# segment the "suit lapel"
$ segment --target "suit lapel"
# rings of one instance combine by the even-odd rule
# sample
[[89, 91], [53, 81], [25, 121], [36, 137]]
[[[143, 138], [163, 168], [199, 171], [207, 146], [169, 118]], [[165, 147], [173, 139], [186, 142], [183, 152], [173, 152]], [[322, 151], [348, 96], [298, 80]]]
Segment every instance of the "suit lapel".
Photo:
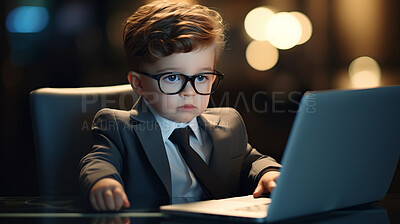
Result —
[[130, 112], [130, 116], [133, 127], [140, 141], [148, 159], [167, 190], [170, 197], [172, 196], [172, 189], [170, 169], [168, 160], [164, 144], [162, 140], [161, 131], [160, 127], [156, 121], [154, 117], [148, 108], [145, 103], [141, 96], [137, 101], [133, 108]]
[[230, 139], [226, 137], [230, 135], [230, 132], [228, 126], [222, 122], [219, 116], [205, 113], [198, 117], [200, 127], [204, 129], [208, 134], [213, 144], [213, 148], [210, 160], [209, 166], [216, 174], [222, 181], [222, 183], [226, 183], [227, 178], [229, 170], [230, 150], [229, 142], [222, 140], [225, 139]]

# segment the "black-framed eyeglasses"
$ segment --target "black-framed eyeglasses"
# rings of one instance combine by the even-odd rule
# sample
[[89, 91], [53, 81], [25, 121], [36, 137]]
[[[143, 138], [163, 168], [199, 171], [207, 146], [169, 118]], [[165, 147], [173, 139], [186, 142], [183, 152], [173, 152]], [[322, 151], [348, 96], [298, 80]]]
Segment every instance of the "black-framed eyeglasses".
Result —
[[172, 95], [180, 93], [186, 86], [188, 81], [190, 81], [196, 93], [203, 95], [210, 95], [214, 93], [220, 84], [220, 83], [224, 76], [223, 74], [217, 71], [212, 72], [206, 72], [200, 73], [190, 76], [177, 72], [167, 72], [156, 75], [154, 75], [144, 72], [138, 72], [144, 75], [157, 80], [159, 88], [161, 92], [168, 95]]

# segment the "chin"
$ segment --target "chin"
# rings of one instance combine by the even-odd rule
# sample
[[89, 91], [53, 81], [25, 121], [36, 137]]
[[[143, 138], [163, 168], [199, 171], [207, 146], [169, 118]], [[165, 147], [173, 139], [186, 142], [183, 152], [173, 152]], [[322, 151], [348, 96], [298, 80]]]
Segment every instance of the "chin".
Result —
[[179, 123], [183, 123], [190, 122], [193, 118], [197, 116], [198, 115], [189, 114], [191, 115], [185, 114], [182, 115], [178, 117], [174, 117], [170, 118], [172, 120]]
[[194, 118], [190, 119], [172, 119], [176, 122], [181, 123], [185, 123], [189, 122]]

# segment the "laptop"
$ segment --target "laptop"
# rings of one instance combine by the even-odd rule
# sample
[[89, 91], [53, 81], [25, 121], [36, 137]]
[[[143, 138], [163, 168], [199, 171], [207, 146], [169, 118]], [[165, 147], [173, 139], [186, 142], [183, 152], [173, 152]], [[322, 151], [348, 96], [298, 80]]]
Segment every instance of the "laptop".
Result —
[[308, 92], [302, 97], [282, 159], [281, 174], [277, 181], [277, 186], [272, 193], [270, 198], [258, 198], [254, 199], [251, 195], [217, 200], [212, 200], [183, 204], [166, 205], [160, 207], [161, 212], [168, 214], [177, 215], [219, 218], [224, 220], [239, 219], [238, 221], [260, 222], [272, 222], [339, 209], [362, 204], [378, 201], [384, 197], [388, 190], [398, 162], [400, 153], [400, 86], [391, 86], [370, 89], [352, 90], [335, 90]]

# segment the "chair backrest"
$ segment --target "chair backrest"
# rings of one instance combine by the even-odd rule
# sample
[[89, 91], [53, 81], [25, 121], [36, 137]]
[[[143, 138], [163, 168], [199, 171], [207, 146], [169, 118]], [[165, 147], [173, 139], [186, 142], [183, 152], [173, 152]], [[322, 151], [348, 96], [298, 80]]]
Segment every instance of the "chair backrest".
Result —
[[36, 152], [40, 194], [47, 196], [76, 196], [80, 194], [79, 181], [79, 162], [82, 157], [90, 151], [93, 144], [92, 136], [90, 131], [93, 118], [98, 110], [105, 107], [130, 110], [137, 97], [130, 86], [130, 84], [104, 87], [64, 88], [42, 88], [31, 92], [30, 97], [31, 112]]

